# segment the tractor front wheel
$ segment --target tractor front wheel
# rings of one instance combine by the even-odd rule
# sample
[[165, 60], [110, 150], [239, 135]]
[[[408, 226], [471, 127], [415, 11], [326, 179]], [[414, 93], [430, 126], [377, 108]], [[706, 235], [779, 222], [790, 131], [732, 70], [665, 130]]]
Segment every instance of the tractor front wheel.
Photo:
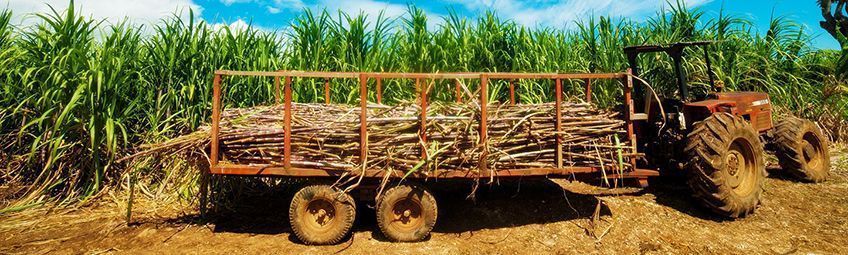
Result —
[[781, 168], [791, 175], [803, 181], [810, 182], [822, 182], [827, 179], [830, 166], [830, 160], [828, 150], [828, 141], [816, 124], [808, 120], [797, 118], [788, 118], [778, 123], [776, 127], [772, 143]]
[[726, 113], [717, 113], [712, 116], [694, 125], [694, 129], [689, 133], [685, 151], [689, 158], [687, 166], [689, 176], [688, 183], [695, 197], [699, 199], [710, 209], [720, 214], [733, 218], [743, 217], [753, 213], [759, 204], [763, 189], [763, 185], [767, 175], [763, 158], [764, 150], [757, 133], [745, 120]]

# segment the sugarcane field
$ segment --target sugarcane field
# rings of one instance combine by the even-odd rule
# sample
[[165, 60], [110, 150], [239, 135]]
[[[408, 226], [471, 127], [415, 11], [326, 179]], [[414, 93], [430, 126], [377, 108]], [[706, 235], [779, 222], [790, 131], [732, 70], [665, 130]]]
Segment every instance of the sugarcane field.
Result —
[[452, 1], [402, 2], [391, 0], [314, 1], [76, 0], [0, 0], [0, 254], [731, 254], [844, 254], [848, 241], [848, 0], [792, 1], [661, 1]]

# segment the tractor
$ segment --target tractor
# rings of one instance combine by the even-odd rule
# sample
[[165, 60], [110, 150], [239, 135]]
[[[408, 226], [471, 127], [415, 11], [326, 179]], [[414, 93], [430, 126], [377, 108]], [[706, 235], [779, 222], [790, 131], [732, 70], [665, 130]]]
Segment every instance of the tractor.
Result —
[[[767, 93], [745, 91], [725, 92], [723, 84], [715, 79], [709, 56], [709, 49], [713, 42], [702, 41], [698, 42], [684, 42], [667, 45], [643, 45], [626, 47], [624, 51], [633, 74], [638, 77], [640, 70], [638, 64], [640, 55], [649, 53], [658, 54], [664, 53], [671, 58], [677, 85], [674, 98], [666, 98], [657, 94], [648, 86], [634, 86], [634, 106], [637, 110], [635, 127], [636, 135], [640, 137], [638, 147], [647, 154], [642, 164], [659, 169], [662, 175], [684, 175], [694, 197], [714, 212], [732, 218], [744, 217], [754, 212], [760, 203], [766, 175], [765, 151], [774, 152], [784, 173], [805, 182], [821, 182], [826, 180], [830, 166], [827, 138], [815, 123], [804, 119], [789, 117], [773, 123], [771, 99]], [[684, 55], [697, 51], [702, 50], [710, 85], [703, 94], [692, 93], [683, 67]]]

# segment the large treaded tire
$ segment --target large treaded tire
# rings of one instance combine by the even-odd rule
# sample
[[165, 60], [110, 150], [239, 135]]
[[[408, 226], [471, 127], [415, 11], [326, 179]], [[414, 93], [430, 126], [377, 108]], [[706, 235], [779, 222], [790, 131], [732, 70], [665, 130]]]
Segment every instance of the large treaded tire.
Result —
[[802, 181], [809, 182], [822, 182], [827, 179], [830, 168], [830, 162], [828, 140], [816, 124], [808, 120], [797, 118], [787, 118], [782, 121], [775, 127], [775, 131], [772, 143], [781, 168], [787, 173]]
[[355, 220], [356, 208], [354, 200], [349, 194], [338, 191], [327, 185], [309, 185], [299, 190], [292, 199], [289, 210], [289, 218], [293, 232], [299, 239], [306, 244], [322, 245], [335, 244], [341, 241], [350, 231]]
[[404, 242], [414, 242], [424, 240], [430, 233], [435, 225], [438, 213], [436, 200], [428, 190], [418, 185], [408, 184], [402, 184], [386, 191], [377, 202], [376, 214], [378, 226], [386, 237], [393, 241]]
[[754, 212], [759, 204], [763, 190], [763, 185], [767, 175], [763, 158], [764, 150], [757, 133], [745, 120], [726, 113], [715, 113], [710, 117], [695, 124], [693, 129], [687, 137], [687, 145], [684, 149], [690, 160], [687, 164], [688, 173], [689, 177], [687, 181], [695, 197], [699, 199], [705, 206], [719, 214], [732, 218], [744, 217]]

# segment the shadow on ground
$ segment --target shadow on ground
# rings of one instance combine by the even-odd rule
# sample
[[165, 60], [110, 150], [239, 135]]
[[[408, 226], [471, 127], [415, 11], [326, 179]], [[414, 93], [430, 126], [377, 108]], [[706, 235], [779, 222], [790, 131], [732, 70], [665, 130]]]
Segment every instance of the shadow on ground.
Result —
[[[472, 232], [484, 229], [496, 229], [535, 224], [542, 224], [579, 219], [588, 219], [593, 216], [599, 201], [595, 196], [575, 193], [564, 189], [551, 180], [531, 180], [502, 182], [498, 185], [480, 185], [474, 199], [468, 199], [472, 186], [470, 182], [448, 182], [434, 183], [428, 186], [436, 197], [439, 206], [438, 219], [434, 232], [439, 233], [457, 233]], [[214, 232], [244, 233], [253, 234], [273, 234], [290, 233], [291, 229], [288, 220], [288, 207], [294, 192], [292, 188], [254, 187], [248, 190], [230, 190], [230, 194], [220, 195], [213, 203], [213, 208], [210, 212], [208, 221], [214, 225]], [[387, 241], [377, 227], [373, 202], [359, 204], [354, 232], [371, 232], [373, 237], [382, 241]], [[609, 208], [601, 203], [600, 216], [612, 215]], [[191, 221], [191, 219], [174, 219], [178, 221]], [[294, 237], [290, 235], [291, 240], [297, 242]]]
[[[592, 218], [599, 201], [597, 197], [605, 194], [585, 194], [572, 192], [552, 181], [543, 179], [532, 179], [519, 181], [502, 181], [495, 185], [479, 185], [474, 199], [468, 198], [473, 186], [470, 181], [452, 181], [430, 182], [427, 186], [436, 197], [439, 208], [438, 221], [434, 233], [462, 233], [488, 229], [496, 229], [535, 224], [539, 224]], [[207, 220], [213, 224], [215, 232], [259, 234], [279, 234], [292, 232], [288, 220], [288, 209], [291, 198], [301, 183], [259, 181], [255, 178], [232, 178], [219, 180], [220, 193], [213, 196], [212, 209]], [[693, 217], [719, 222], [728, 220], [709, 211], [692, 198], [683, 176], [670, 176], [651, 179], [651, 187], [629, 195], [653, 194], [657, 204], [669, 207]], [[354, 232], [372, 232], [372, 236], [379, 240], [385, 240], [377, 226], [373, 202], [359, 202]], [[780, 168], [769, 167], [769, 177], [786, 180], [791, 178], [780, 173]], [[168, 222], [201, 222], [196, 215], [188, 215], [183, 218], [172, 219]], [[612, 215], [609, 208], [601, 203], [600, 216]]]

